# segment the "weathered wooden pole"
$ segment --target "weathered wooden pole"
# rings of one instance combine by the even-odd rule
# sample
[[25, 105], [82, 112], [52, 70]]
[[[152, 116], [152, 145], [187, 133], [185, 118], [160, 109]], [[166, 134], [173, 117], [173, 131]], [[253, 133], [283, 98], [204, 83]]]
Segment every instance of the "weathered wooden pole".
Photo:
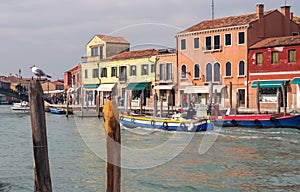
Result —
[[281, 82], [282, 96], [284, 110], [284, 114], [285, 116], [287, 112], [286, 103], [285, 88], [284, 84], [285, 83]]
[[260, 95], [259, 96], [260, 88], [260, 83], [261, 82], [257, 81], [257, 89], [256, 93], [257, 107], [257, 113], [260, 114], [261, 113], [260, 108], [260, 97], [259, 99]]
[[31, 119], [32, 133], [33, 146], [34, 158], [34, 191], [43, 192], [52, 192], [52, 187], [50, 173], [48, 154], [47, 136], [45, 115], [44, 108], [43, 91], [39, 81], [31, 80], [29, 88], [29, 99]]
[[160, 117], [162, 117], [163, 111], [163, 98], [164, 97], [160, 96]]
[[68, 93], [66, 93], [67, 95], [67, 99], [66, 103], [67, 101], [66, 108], [66, 117], [68, 117], [69, 107], [69, 98]]
[[153, 116], [157, 116], [157, 106], [158, 98], [156, 92], [154, 95], [154, 103]]
[[281, 99], [280, 90], [281, 89], [277, 88], [277, 111], [278, 115], [280, 113], [281, 103]]
[[121, 172], [121, 144], [120, 125], [118, 119], [119, 119], [118, 110], [117, 106], [116, 101], [112, 101], [108, 99], [105, 104], [103, 108], [103, 115], [105, 128], [106, 142], [107, 160], [106, 165], [107, 173], [106, 178], [107, 176], [106, 191], [109, 192], [120, 192]]
[[230, 104], [230, 108], [232, 108], [232, 82], [230, 82], [229, 87], [229, 98]]

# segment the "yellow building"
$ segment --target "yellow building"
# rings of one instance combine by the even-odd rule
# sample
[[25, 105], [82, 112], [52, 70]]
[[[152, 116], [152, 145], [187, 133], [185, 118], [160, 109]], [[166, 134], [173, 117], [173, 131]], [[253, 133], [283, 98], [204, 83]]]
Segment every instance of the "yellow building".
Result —
[[106, 81], [107, 72], [105, 68], [107, 58], [111, 57], [119, 53], [129, 50], [130, 44], [123, 37], [119, 37], [102, 35], [97, 34], [86, 44], [86, 56], [82, 57], [81, 67], [82, 79], [82, 86], [83, 90], [82, 93], [84, 94], [83, 98], [83, 102], [87, 105], [95, 105], [97, 100], [96, 100], [98, 92], [97, 89], [100, 84], [104, 84], [107, 80]]

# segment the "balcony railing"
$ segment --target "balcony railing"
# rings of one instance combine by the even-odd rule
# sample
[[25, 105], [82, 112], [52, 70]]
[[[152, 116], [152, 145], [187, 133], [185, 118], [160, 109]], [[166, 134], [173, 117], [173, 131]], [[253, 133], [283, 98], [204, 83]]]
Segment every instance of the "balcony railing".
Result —
[[214, 46], [208, 46], [202, 47], [202, 50], [205, 52], [211, 52], [222, 51], [222, 46], [220, 45], [216, 45]]
[[84, 56], [82, 57], [81, 58], [81, 62], [83, 63], [98, 62], [101, 60], [100, 56]]

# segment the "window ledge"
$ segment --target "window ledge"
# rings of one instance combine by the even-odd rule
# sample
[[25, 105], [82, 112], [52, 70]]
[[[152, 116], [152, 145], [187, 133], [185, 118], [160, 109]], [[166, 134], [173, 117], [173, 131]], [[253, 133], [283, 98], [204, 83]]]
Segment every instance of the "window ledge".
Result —
[[236, 77], [241, 78], [245, 78], [247, 76], [245, 75], [239, 75]]
[[198, 77], [194, 77], [193, 80], [200, 80], [202, 78]]
[[224, 76], [223, 78], [227, 79], [232, 78], [234, 77], [230, 76]]

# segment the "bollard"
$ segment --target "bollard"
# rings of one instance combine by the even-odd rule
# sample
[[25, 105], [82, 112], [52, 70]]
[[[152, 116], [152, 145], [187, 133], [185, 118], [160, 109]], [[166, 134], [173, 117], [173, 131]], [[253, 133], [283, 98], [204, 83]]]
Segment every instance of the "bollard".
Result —
[[31, 115], [32, 137], [33, 142], [34, 162], [34, 191], [45, 192], [52, 192], [52, 187], [50, 173], [48, 154], [46, 124], [44, 108], [43, 91], [40, 82], [35, 80], [30, 81], [29, 93], [30, 115]]
[[120, 192], [121, 172], [121, 140], [119, 118], [117, 105], [115, 101], [110, 101], [112, 100], [108, 99], [105, 104], [103, 108], [103, 116], [105, 129], [106, 141], [107, 160], [106, 165], [107, 174], [106, 177], [107, 177], [106, 190], [108, 192]]

